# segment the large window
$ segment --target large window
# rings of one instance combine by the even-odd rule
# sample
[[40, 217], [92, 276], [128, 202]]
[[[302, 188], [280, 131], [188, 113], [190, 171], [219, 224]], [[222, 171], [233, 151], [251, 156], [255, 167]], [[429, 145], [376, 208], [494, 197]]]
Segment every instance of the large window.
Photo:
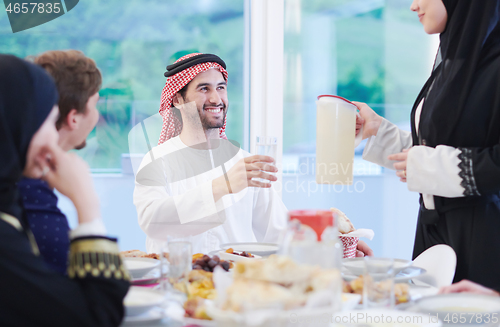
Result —
[[[103, 75], [103, 83], [98, 108], [101, 115], [98, 124], [87, 140], [87, 148], [76, 152], [87, 160], [94, 172], [120, 172], [122, 167], [122, 155], [129, 152], [127, 136], [131, 128], [144, 119], [158, 112], [161, 93], [166, 79], [163, 75], [166, 66], [185, 53], [196, 51], [218, 54], [227, 64], [229, 75], [229, 104], [227, 136], [243, 144], [244, 104], [243, 80], [244, 54], [244, 0], [126, 0], [87, 0], [79, 2], [75, 8], [59, 18], [37, 27], [13, 34], [5, 11], [0, 11], [0, 53], [9, 53], [22, 57], [38, 54], [47, 50], [78, 49], [95, 60]], [[156, 143], [157, 139], [150, 142]]]
[[[166, 79], [163, 75], [168, 65], [185, 53], [195, 51], [217, 54], [226, 62], [229, 74], [228, 89], [229, 104], [227, 136], [244, 145], [245, 117], [245, 97], [244, 82], [245, 52], [245, 0], [85, 0], [78, 3], [76, 7], [59, 18], [34, 28], [13, 34], [5, 11], [0, 9], [0, 53], [8, 53], [23, 57], [38, 54], [48, 50], [71, 49], [80, 50], [95, 60], [103, 75], [103, 81], [98, 108], [100, 115], [99, 122], [87, 139], [87, 148], [75, 152], [88, 162], [94, 174], [94, 184], [101, 202], [102, 215], [110, 235], [118, 236], [121, 249], [145, 249], [145, 235], [138, 225], [136, 209], [133, 203], [134, 177], [130, 168], [128, 135], [131, 129], [145, 119], [158, 113], [161, 94]], [[69, 200], [60, 195], [59, 206], [68, 217], [71, 226], [75, 226], [77, 220], [76, 211]], [[158, 142], [161, 126], [161, 119], [156, 119], [156, 139], [149, 139], [153, 146]]]

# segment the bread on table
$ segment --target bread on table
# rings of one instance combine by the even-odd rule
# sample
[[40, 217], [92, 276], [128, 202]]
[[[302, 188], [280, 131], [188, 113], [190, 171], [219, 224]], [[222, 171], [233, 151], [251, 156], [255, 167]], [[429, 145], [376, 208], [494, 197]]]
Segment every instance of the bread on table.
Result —
[[347, 234], [356, 230], [353, 225], [349, 218], [341, 211], [340, 210], [335, 208], [331, 208], [330, 210], [335, 214], [336, 221], [338, 229], [341, 234]]

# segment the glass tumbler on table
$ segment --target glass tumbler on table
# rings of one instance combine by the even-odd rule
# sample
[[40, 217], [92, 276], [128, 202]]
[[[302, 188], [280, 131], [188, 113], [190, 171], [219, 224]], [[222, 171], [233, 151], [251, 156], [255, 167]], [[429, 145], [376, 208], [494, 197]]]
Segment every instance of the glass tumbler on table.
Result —
[[[168, 291], [171, 284], [173, 288], [183, 292], [187, 291], [187, 276], [192, 267], [192, 247], [190, 242], [177, 241], [167, 242], [168, 251], [167, 249], [162, 252], [168, 253], [168, 268], [169, 269], [162, 269], [163, 273], [169, 277], [161, 280], [165, 283], [162, 288], [166, 291]], [[167, 262], [165, 258], [163, 262]]]
[[365, 271], [363, 278], [363, 305], [365, 309], [374, 308], [387, 308], [392, 309], [395, 305], [394, 282], [394, 260], [392, 259], [368, 257], [364, 257]]
[[168, 281], [169, 264], [168, 255], [169, 257], [169, 252], [167, 243], [166, 243], [162, 245], [160, 255], [160, 259], [161, 263], [160, 268], [160, 289], [166, 294], [170, 289], [170, 285]]

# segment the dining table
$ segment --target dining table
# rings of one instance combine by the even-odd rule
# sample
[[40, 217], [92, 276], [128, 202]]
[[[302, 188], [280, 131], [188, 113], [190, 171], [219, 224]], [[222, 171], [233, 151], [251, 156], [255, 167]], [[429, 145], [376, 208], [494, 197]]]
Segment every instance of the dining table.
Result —
[[[130, 317], [126, 317], [121, 326], [124, 327], [140, 326], [157, 327], [181, 327], [185, 326], [192, 327], [196, 326], [207, 327], [214, 327], [218, 325], [215, 321], [195, 319], [191, 318], [182, 318], [182, 312], [178, 311], [182, 309], [180, 297], [171, 297], [162, 307], [155, 309], [163, 315], [163, 318], [159, 320], [150, 322], [130, 321]], [[437, 294], [438, 290], [437, 288], [419, 281], [418, 285], [409, 280], [408, 282], [409, 286], [410, 302], [396, 305], [395, 310], [415, 312], [414, 301], [423, 297]], [[156, 283], [155, 284], [143, 285], [142, 287], [154, 288], [159, 289], [160, 285]], [[360, 313], [363, 309], [363, 305], [359, 304], [351, 310], [359, 310]], [[292, 327], [294, 324], [290, 324]]]

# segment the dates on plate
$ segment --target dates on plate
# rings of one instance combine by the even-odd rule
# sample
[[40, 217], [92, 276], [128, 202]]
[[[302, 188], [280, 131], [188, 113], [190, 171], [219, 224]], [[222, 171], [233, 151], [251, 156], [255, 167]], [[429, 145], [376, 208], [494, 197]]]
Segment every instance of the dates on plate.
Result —
[[228, 270], [232, 267], [231, 263], [220, 259], [216, 254], [212, 257], [205, 255], [202, 256], [198, 254], [193, 256], [193, 264], [192, 269], [196, 270], [197, 269], [212, 272], [216, 266], [220, 266], [226, 271], [230, 271]]

